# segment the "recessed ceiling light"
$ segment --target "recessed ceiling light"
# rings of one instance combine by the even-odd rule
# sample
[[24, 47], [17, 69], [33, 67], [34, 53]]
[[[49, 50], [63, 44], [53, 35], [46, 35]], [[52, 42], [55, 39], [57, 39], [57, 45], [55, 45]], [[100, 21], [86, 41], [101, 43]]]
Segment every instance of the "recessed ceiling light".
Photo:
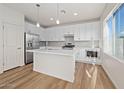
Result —
[[49, 19], [52, 21], [55, 19], [51, 18]]
[[77, 16], [79, 14], [77, 13], [73, 13], [73, 15]]

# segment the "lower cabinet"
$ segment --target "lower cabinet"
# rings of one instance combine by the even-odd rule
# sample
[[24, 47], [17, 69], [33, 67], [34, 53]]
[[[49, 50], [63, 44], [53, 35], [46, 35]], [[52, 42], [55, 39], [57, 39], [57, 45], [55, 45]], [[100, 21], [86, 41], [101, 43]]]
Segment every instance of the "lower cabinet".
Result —
[[81, 49], [76, 53], [75, 57], [76, 61], [81, 61], [85, 59], [86, 57], [86, 53], [85, 49]]

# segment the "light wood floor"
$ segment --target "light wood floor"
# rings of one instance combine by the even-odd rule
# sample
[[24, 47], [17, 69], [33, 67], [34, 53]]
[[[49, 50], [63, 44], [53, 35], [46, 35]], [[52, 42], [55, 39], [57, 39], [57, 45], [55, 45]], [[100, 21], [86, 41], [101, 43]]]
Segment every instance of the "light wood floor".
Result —
[[89, 88], [87, 89], [94, 88], [113, 88], [111, 89], [115, 88], [114, 86], [104, 71], [101, 66], [95, 66], [90, 64], [86, 64], [78, 62], [78, 64], [76, 61], [76, 66], [75, 79], [74, 83], [70, 83], [66, 81], [53, 77], [43, 74], [36, 72], [35, 73], [32, 69], [32, 64], [31, 64], [24, 66], [20, 67], [7, 71], [4, 73], [0, 75], [0, 88], [9, 89], [13, 88], [29, 89], [35, 89], [33, 88], [40, 89], [63, 89], [67, 88], [72, 89], [82, 89]]

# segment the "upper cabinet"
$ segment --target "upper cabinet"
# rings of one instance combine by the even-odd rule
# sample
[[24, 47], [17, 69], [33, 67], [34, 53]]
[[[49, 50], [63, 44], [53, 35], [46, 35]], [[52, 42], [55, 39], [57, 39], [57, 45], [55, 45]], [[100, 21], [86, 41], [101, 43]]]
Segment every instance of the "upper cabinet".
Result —
[[42, 28], [43, 27], [38, 28], [34, 25], [27, 22], [25, 24], [25, 32], [27, 32], [28, 34], [28, 32], [36, 34], [39, 34], [40, 36], [40, 41], [63, 41], [65, 40], [64, 37], [65, 34], [74, 34], [74, 40], [77, 41], [85, 41], [93, 39], [94, 40], [99, 40], [100, 26], [100, 22], [98, 21], [94, 22], [89, 22], [80, 24], [76, 24], [72, 25], [62, 26], [47, 28], [46, 29]]
[[92, 25], [93, 23], [92, 28], [92, 35], [94, 40], [99, 40], [100, 38], [100, 22], [93, 22]]
[[28, 33], [36, 34], [40, 36], [40, 41], [46, 41], [47, 37], [46, 39], [46, 35], [47, 33], [43, 30], [45, 29], [41, 27], [37, 28], [39, 27], [35, 27], [37, 26], [28, 22], [25, 22], [25, 32]]
[[79, 25], [73, 25], [72, 30], [74, 34], [74, 40], [80, 40], [80, 30]]
[[85, 40], [85, 41], [93, 39], [94, 40], [99, 40], [100, 28], [100, 22], [98, 21], [94, 21], [96, 22], [90, 22], [79, 24], [65, 26], [53, 27], [45, 29], [45, 38], [46, 36], [45, 40], [48, 41], [64, 41], [64, 34], [74, 34], [74, 40], [77, 41], [81, 41]]
[[95, 40], [99, 40], [100, 32], [100, 22], [90, 22], [92, 23], [88, 23], [80, 24], [80, 31], [79, 29], [80, 33], [80, 40], [91, 40], [91, 39]]

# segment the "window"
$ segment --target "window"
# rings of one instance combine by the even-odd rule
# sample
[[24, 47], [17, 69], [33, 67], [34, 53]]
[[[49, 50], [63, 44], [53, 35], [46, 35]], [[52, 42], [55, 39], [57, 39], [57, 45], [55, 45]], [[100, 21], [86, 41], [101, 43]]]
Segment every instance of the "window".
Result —
[[104, 49], [106, 53], [112, 54], [113, 53], [112, 50], [112, 43], [113, 35], [112, 30], [113, 32], [112, 23], [112, 17], [110, 17], [106, 22], [104, 32]]
[[119, 8], [114, 14], [113, 17], [114, 15], [114, 20], [115, 26], [114, 24], [115, 32], [115, 37], [114, 35], [115, 41], [114, 40], [115, 43], [115, 51], [114, 55], [118, 58], [120, 59], [124, 59], [124, 44], [123, 39], [124, 41], [124, 4], [122, 4]]
[[104, 52], [106, 52], [108, 54], [115, 56], [115, 57], [121, 59], [121, 60], [123, 59], [124, 61], [124, 4], [122, 4], [109, 18], [105, 23], [104, 32]]
[[124, 38], [124, 4], [122, 4], [119, 8], [113, 15], [115, 19], [115, 29], [116, 33], [119, 38]]

